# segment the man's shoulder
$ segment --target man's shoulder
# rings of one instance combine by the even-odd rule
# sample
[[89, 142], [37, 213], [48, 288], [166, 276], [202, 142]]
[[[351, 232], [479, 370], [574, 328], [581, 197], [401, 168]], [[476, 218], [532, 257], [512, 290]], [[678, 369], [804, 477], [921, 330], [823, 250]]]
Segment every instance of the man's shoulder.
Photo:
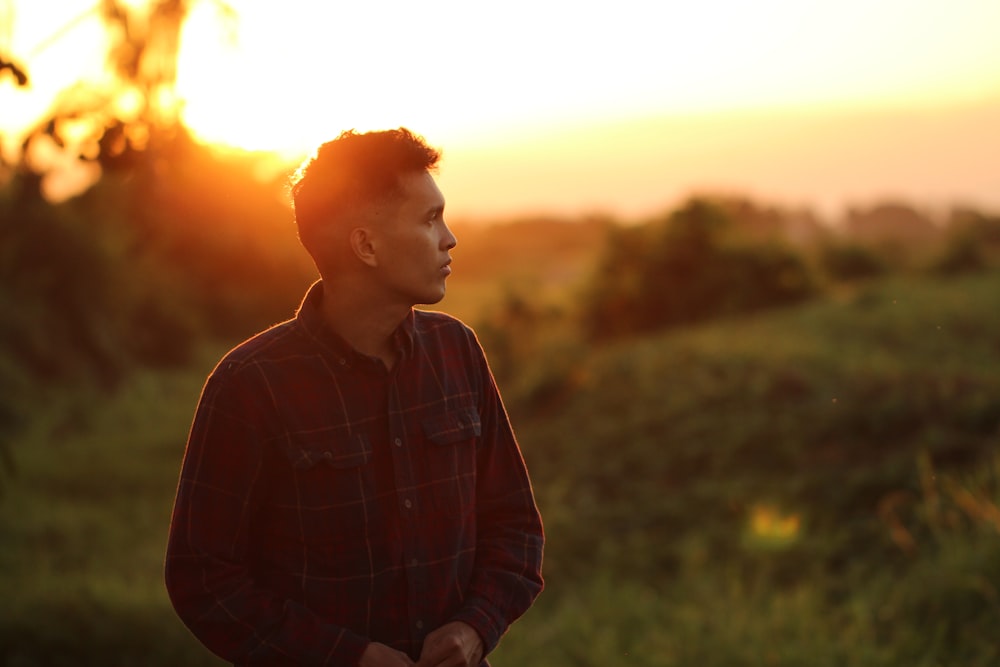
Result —
[[485, 353], [478, 337], [472, 327], [453, 315], [436, 311], [416, 311], [414, 326], [416, 344], [427, 353], [427, 360], [432, 361], [452, 370], [466, 372], [485, 363]]
[[250, 365], [276, 358], [286, 356], [296, 347], [301, 344], [296, 322], [294, 318], [274, 325], [256, 334], [233, 347], [219, 362], [218, 368], [228, 371], [235, 371]]
[[414, 313], [414, 331], [421, 335], [451, 335], [463, 338], [474, 337], [472, 328], [456, 317], [447, 313], [439, 311], [416, 309]]

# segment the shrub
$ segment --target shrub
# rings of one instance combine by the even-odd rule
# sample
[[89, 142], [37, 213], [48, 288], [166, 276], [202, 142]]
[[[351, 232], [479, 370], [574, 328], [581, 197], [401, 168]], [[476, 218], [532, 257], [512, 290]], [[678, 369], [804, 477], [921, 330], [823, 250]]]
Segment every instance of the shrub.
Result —
[[982, 246], [974, 234], [957, 232], [950, 235], [940, 254], [932, 263], [930, 267], [931, 271], [940, 275], [955, 275], [979, 271], [987, 267], [987, 260]]
[[707, 200], [693, 199], [665, 220], [631, 228], [614, 228], [609, 233], [606, 247], [583, 299], [582, 324], [590, 338], [605, 339], [793, 303], [815, 293], [815, 285], [804, 262], [793, 252], [774, 240], [752, 242], [740, 239], [733, 233], [730, 218], [723, 208]]
[[888, 265], [872, 249], [856, 242], [831, 242], [820, 245], [818, 258], [821, 268], [826, 275], [835, 280], [847, 281], [871, 278], [880, 276], [888, 272]]

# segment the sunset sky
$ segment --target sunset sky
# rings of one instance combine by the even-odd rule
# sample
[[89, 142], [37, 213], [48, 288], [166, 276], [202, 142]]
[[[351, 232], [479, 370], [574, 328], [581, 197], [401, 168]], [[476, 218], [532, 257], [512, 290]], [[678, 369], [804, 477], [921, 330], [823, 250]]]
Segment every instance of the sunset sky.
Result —
[[[574, 213], [597, 210], [630, 217], [655, 212], [695, 189], [740, 192], [778, 203], [815, 206], [830, 212], [843, 205], [896, 197], [933, 207], [964, 203], [1000, 209], [1000, 3], [995, 0], [791, 0], [614, 1], [396, 2], [229, 1], [238, 18], [227, 24], [215, 1], [203, 0], [194, 4], [183, 34], [178, 86], [185, 103], [183, 120], [201, 140], [249, 149], [276, 151], [294, 160], [345, 128], [411, 127], [445, 150], [440, 180], [453, 216], [496, 218], [530, 212]], [[33, 77], [33, 94], [14, 91], [9, 82], [0, 84], [0, 124], [10, 134], [43, 111], [56, 89], [77, 77], [101, 77], [100, 28], [95, 18], [79, 20], [52, 42], [52, 35], [97, 4], [83, 0], [0, 0], [0, 51], [20, 57]]]

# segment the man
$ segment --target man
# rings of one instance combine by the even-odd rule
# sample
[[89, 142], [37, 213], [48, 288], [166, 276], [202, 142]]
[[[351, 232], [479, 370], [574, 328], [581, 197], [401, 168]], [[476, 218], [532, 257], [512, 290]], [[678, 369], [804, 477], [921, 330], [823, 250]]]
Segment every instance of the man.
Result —
[[201, 642], [218, 655], [239, 665], [316, 665], [378, 667], [482, 665], [509, 625], [528, 608], [541, 589], [542, 527], [524, 464], [487, 363], [473, 332], [453, 317], [412, 308], [442, 300], [456, 240], [443, 219], [444, 199], [431, 174], [440, 155], [407, 129], [362, 134], [346, 132], [327, 144], [298, 173], [292, 191], [299, 237], [321, 273], [294, 317], [239, 345], [222, 359], [205, 384], [187, 444], [172, 518], [166, 560], [166, 585], [177, 613]]

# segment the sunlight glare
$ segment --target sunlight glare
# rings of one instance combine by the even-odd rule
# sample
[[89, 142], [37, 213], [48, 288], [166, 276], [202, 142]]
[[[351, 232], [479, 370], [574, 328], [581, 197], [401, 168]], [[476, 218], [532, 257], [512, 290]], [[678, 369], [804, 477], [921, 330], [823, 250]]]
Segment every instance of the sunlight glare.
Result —
[[799, 107], [826, 108], [846, 105], [923, 104], [999, 93], [1000, 51], [988, 28], [1000, 21], [1000, 4], [973, 0], [927, 3], [917, 11], [907, 0], [818, 2], [793, 0], [596, 3], [592, 6], [560, 1], [510, 0], [501, 7], [449, 0], [423, 3], [378, 2], [325, 4], [291, 0], [284, 3], [248, 3], [238, 7], [238, 41], [224, 44], [220, 18], [212, 3], [196, 3], [184, 32], [179, 84], [188, 124], [201, 138], [255, 149], [301, 150], [344, 128], [366, 129], [406, 125], [440, 142], [470, 144], [496, 132], [516, 134], [524, 128], [579, 126], [609, 118]]
[[749, 526], [751, 534], [756, 542], [773, 546], [782, 546], [793, 542], [799, 535], [801, 524], [800, 514], [794, 513], [789, 514], [783, 513], [773, 506], [765, 504], [757, 504], [752, 507], [749, 518]]
[[403, 27], [381, 26], [390, 32], [376, 43], [354, 26], [372, 24], [378, 19], [361, 3], [345, 7], [328, 8], [324, 14], [312, 7], [313, 16], [296, 19], [306, 6], [301, 2], [293, 2], [238, 15], [237, 38], [225, 40], [221, 16], [206, 3], [195, 6], [184, 27], [178, 71], [178, 93], [185, 105], [182, 114], [185, 123], [201, 139], [251, 150], [268, 150], [293, 155], [330, 138], [330, 133], [349, 128], [363, 130], [397, 126], [426, 127], [441, 107], [433, 103], [439, 93], [409, 79], [412, 75], [401, 73], [400, 51], [415, 35], [405, 35]]

